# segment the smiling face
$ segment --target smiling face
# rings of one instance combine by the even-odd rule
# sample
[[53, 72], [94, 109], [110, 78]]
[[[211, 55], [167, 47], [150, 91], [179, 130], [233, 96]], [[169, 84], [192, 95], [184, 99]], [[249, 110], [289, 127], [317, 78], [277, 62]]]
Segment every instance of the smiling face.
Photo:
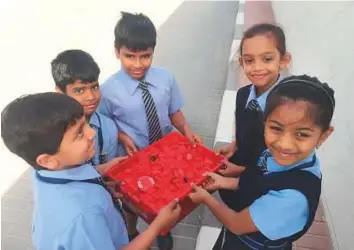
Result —
[[258, 96], [266, 91], [277, 81], [280, 71], [286, 68], [290, 60], [290, 55], [286, 53], [285, 55], [281, 55], [276, 46], [275, 40], [273, 39], [271, 35], [258, 35], [251, 38], [248, 38], [243, 41], [242, 50], [242, 54], [239, 61], [244, 70], [247, 77], [252, 83], [256, 87]]
[[139, 80], [143, 78], [146, 72], [150, 67], [152, 63], [153, 56], [153, 52], [154, 52], [153, 48], [151, 47], [145, 50], [138, 51], [134, 51], [124, 46], [120, 48], [115, 50], [117, 58], [121, 61], [121, 65], [124, 70], [134, 79]]
[[[90, 117], [96, 110], [100, 102], [101, 96], [101, 95], [98, 82], [86, 83], [84, 83], [80, 81], [77, 81], [72, 84], [67, 85], [65, 94], [73, 98], [77, 101], [83, 106], [85, 115], [86, 117]], [[57, 89], [58, 92], [61, 92], [58, 88]]]
[[319, 126], [314, 123], [309, 111], [315, 108], [313, 105], [306, 101], [290, 101], [288, 100], [279, 106], [270, 113], [265, 122], [265, 142], [272, 155], [277, 163], [283, 166], [291, 165], [308, 157], [315, 149], [315, 148], [323, 143], [333, 131], [332, 127], [325, 131], [323, 131]]

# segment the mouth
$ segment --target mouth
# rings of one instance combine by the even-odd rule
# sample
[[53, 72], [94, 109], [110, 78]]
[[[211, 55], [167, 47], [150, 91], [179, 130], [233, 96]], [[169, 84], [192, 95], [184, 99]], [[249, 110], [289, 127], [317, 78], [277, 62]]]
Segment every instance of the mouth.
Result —
[[252, 77], [252, 78], [256, 80], [260, 80], [263, 79], [269, 75], [267, 74], [255, 74], [250, 76]]
[[91, 110], [92, 109], [96, 109], [98, 105], [98, 103], [94, 103], [92, 104], [84, 105], [84, 108]]
[[292, 157], [295, 155], [296, 155], [296, 153], [290, 152], [286, 152], [279, 150], [277, 150], [279, 155], [283, 158], [287, 158]]
[[143, 70], [131, 70], [132, 75], [137, 75], [138, 76], [143, 75], [145, 71]]

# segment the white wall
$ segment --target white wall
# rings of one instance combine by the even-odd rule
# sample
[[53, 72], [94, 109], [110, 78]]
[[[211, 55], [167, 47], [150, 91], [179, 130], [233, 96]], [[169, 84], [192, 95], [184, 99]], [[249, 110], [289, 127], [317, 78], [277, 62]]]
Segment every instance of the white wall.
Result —
[[293, 74], [301, 74], [306, 73], [319, 77], [321, 81], [326, 81], [335, 89], [336, 107], [334, 122], [335, 132], [319, 151], [323, 175], [323, 192], [325, 204], [327, 208], [327, 216], [333, 230], [332, 235], [336, 240], [337, 248], [346, 250], [353, 249], [354, 231], [354, 163], [351, 159], [354, 155], [354, 53], [354, 2], [297, 2], [273, 1], [273, 7], [277, 23], [281, 24], [286, 33], [289, 52], [293, 53], [293, 64], [291, 69]]

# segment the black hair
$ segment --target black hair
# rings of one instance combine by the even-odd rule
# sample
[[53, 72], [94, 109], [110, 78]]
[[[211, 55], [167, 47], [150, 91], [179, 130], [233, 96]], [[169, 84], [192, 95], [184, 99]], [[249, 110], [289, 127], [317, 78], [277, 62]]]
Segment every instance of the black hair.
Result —
[[68, 128], [76, 123], [76, 121], [84, 116], [84, 112], [82, 106], [77, 101], [70, 97], [62, 94], [51, 92], [24, 96], [16, 99], [6, 106], [1, 115], [1, 136], [6, 146], [10, 151], [23, 159], [30, 165], [36, 169], [45, 169], [36, 163], [37, 157], [42, 154], [48, 154], [52, 155], [58, 152], [61, 143], [64, 135]]
[[77, 81], [81, 81], [83, 83], [92, 83], [98, 81], [100, 71], [99, 67], [90, 54], [81, 50], [66, 50], [57, 55], [57, 56], [51, 63], [51, 68], [52, 76], [57, 87], [64, 93], [66, 93], [66, 86], [72, 84]]
[[115, 46], [118, 50], [124, 46], [133, 51], [139, 51], [146, 50], [150, 48], [154, 49], [156, 44], [156, 29], [153, 23], [148, 17], [143, 14], [133, 14], [125, 12], [121, 12], [122, 16], [120, 20], [117, 23], [114, 30], [115, 42]]
[[309, 110], [311, 114], [308, 114], [314, 119], [314, 123], [324, 131], [328, 129], [330, 125], [333, 116], [335, 105], [334, 90], [329, 87], [327, 83], [323, 83], [315, 77], [311, 77], [307, 75], [295, 75], [283, 79], [272, 89], [268, 96], [264, 113], [265, 119], [281, 104], [288, 101], [306, 101], [313, 105], [313, 109]]
[[287, 50], [286, 49], [286, 42], [285, 35], [283, 29], [279, 26], [273, 24], [265, 23], [261, 23], [253, 26], [248, 29], [243, 33], [243, 37], [240, 43], [240, 46], [239, 51], [241, 56], [242, 56], [244, 40], [249, 39], [259, 35], [267, 35], [273, 38], [275, 42], [277, 50], [278, 50], [281, 56], [284, 56]]

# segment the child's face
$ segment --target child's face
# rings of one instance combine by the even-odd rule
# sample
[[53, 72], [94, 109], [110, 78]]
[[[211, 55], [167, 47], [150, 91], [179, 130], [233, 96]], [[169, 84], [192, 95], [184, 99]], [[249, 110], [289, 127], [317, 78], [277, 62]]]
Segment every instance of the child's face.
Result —
[[37, 157], [37, 162], [38, 164], [48, 169], [53, 170], [59, 170], [71, 168], [76, 165], [82, 164], [86, 161], [92, 158], [95, 152], [95, 145], [94, 140], [95, 132], [87, 123], [85, 117], [80, 118], [75, 124], [68, 128], [64, 135], [58, 151], [57, 153], [53, 155], [43, 154]]
[[80, 81], [77, 81], [72, 84], [67, 85], [65, 94], [75, 99], [76, 100], [83, 106], [85, 115], [86, 117], [90, 117], [96, 110], [100, 102], [101, 96], [101, 95], [98, 82], [87, 83], [83, 83], [79, 80]]
[[152, 63], [153, 56], [153, 52], [154, 52], [153, 48], [148, 48], [147, 50], [139, 51], [133, 51], [125, 47], [121, 47], [118, 51], [118, 49], [115, 50], [117, 58], [121, 61], [121, 65], [122, 67], [133, 79], [140, 80], [143, 78], [146, 72], [150, 67]]
[[272, 37], [264, 35], [259, 35], [252, 38], [246, 39], [244, 41], [242, 51], [242, 55], [239, 60], [241, 65], [242, 66], [247, 77], [255, 86], [257, 89], [257, 94], [259, 95], [263, 93], [267, 90], [277, 81], [280, 71], [286, 68], [290, 60], [290, 55], [288, 54], [282, 57], [276, 46], [275, 42]]
[[332, 127], [326, 131], [323, 132], [319, 126], [315, 125], [308, 112], [310, 103], [303, 101], [288, 101], [276, 108], [267, 118], [265, 125], [265, 142], [276, 162], [281, 165], [286, 166], [293, 164], [306, 158], [314, 151], [316, 147], [321, 145], [328, 137], [332, 133], [333, 129]]

